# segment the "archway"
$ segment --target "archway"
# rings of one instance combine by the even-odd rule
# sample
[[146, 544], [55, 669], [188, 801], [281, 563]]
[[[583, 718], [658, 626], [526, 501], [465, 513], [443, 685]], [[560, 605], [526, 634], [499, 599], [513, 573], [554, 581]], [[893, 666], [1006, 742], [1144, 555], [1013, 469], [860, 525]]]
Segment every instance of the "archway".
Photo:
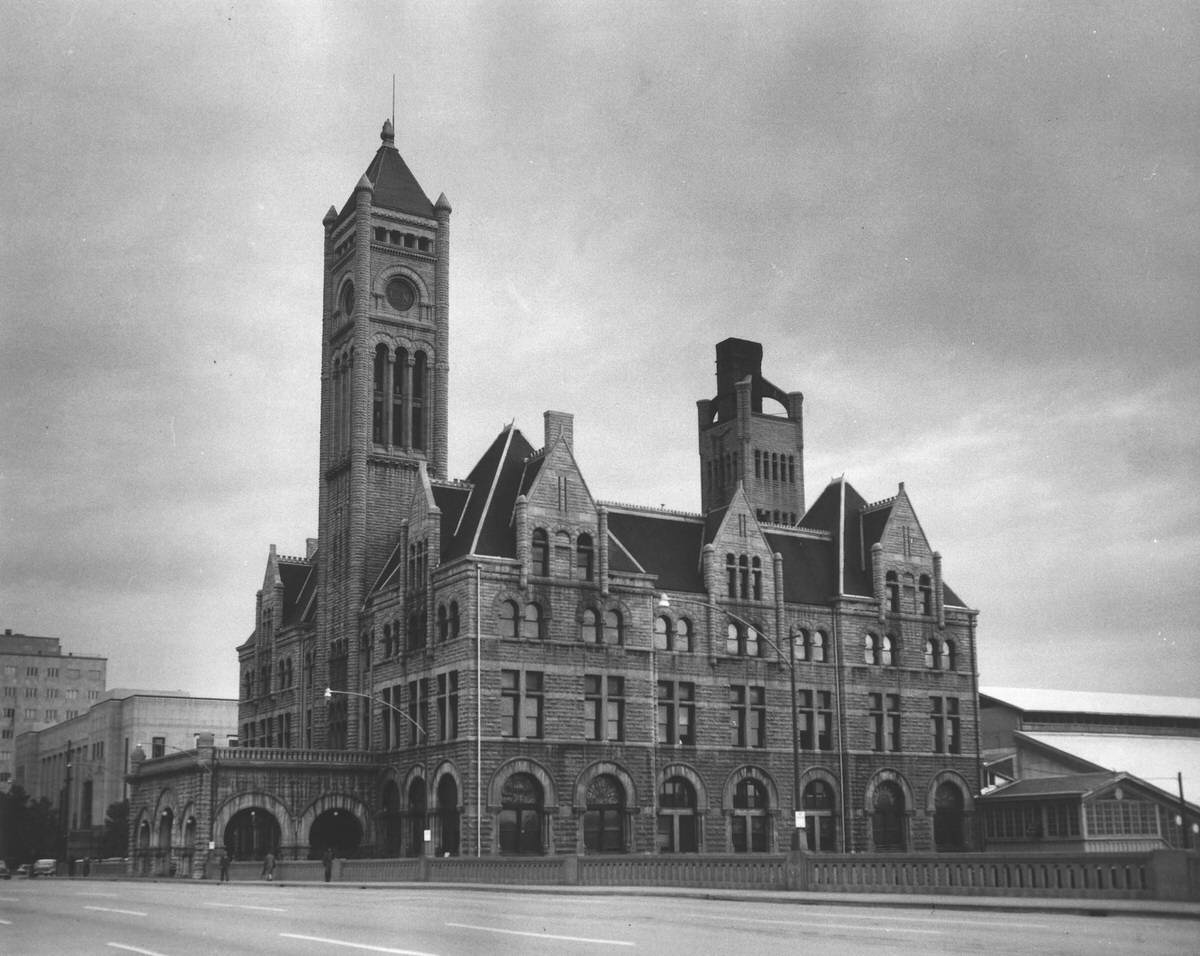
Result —
[[810, 851], [821, 852], [835, 852], [837, 848], [837, 826], [834, 814], [835, 806], [834, 792], [832, 787], [827, 781], [820, 779], [813, 779], [805, 786], [802, 796], [802, 806], [806, 819], [806, 835], [807, 847]]
[[625, 812], [625, 797], [624, 788], [616, 777], [610, 774], [603, 774], [594, 778], [587, 788], [583, 822], [584, 850], [589, 853], [619, 853], [624, 851], [626, 842], [624, 830]]
[[760, 781], [747, 775], [735, 784], [731, 820], [731, 840], [733, 853], [766, 852], [770, 849], [769, 803], [766, 786]]
[[279, 822], [271, 812], [261, 807], [249, 807], [239, 811], [232, 816], [224, 830], [224, 845], [233, 860], [262, 860], [268, 851], [279, 855], [281, 830]]
[[461, 838], [460, 817], [458, 806], [458, 787], [455, 778], [448, 773], [439, 780], [437, 788], [437, 819], [439, 832], [438, 837], [439, 842], [438, 847], [440, 854], [455, 856], [459, 855]]
[[332, 849], [334, 856], [341, 858], [353, 857], [357, 852], [362, 840], [363, 833], [361, 824], [356, 816], [350, 811], [339, 808], [333, 808], [324, 811], [315, 818], [309, 832], [309, 859], [321, 859], [326, 848]]
[[934, 840], [936, 850], [940, 852], [965, 850], [964, 821], [964, 799], [961, 789], [955, 784], [949, 781], [944, 781], [937, 786], [934, 797]]
[[410, 782], [408, 792], [408, 804], [406, 813], [405, 842], [405, 856], [414, 857], [422, 855], [424, 848], [424, 833], [427, 822], [427, 800], [425, 780], [417, 776]]
[[542, 786], [531, 773], [518, 772], [511, 775], [506, 779], [501, 789], [501, 808], [499, 816], [499, 833], [500, 853], [505, 854], [537, 855], [543, 853], [542, 828], [544, 801]]
[[659, 853], [695, 853], [699, 851], [698, 801], [696, 789], [690, 781], [682, 776], [672, 776], [663, 781], [659, 789], [659, 807], [657, 825], [657, 848]]
[[891, 780], [883, 780], [876, 786], [872, 811], [872, 826], [873, 848], [879, 852], [903, 852], [907, 845], [905, 829], [906, 815], [906, 805], [904, 793], [900, 786]]
[[401, 820], [399, 790], [396, 780], [388, 780], [383, 787], [381, 802], [382, 848], [384, 857], [396, 857], [400, 855], [401, 845]]

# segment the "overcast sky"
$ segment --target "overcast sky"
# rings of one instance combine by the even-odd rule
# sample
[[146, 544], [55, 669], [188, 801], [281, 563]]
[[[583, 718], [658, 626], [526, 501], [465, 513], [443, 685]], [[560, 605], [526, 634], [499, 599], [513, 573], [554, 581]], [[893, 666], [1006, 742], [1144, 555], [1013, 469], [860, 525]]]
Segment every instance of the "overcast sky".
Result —
[[597, 498], [695, 511], [700, 506], [694, 401], [714, 394], [714, 343], [733, 335], [764, 343], [764, 374], [780, 388], [805, 392], [807, 501], [841, 473], [870, 501], [892, 496], [903, 480], [952, 588], [978, 610], [983, 684], [1195, 695], [1200, 665], [1200, 345], [1199, 6], [1193, 3], [398, 3], [47, 2], [10, 8], [0, 40], [0, 401], [0, 626], [62, 639], [65, 650], [109, 657], [109, 684], [237, 696], [236, 646], [249, 635], [269, 543], [296, 554], [316, 531], [322, 215], [343, 204], [377, 148], [397, 75], [397, 146], [429, 196], [452, 200], [450, 474], [462, 477], [509, 419], [539, 445], [545, 408], [575, 412], [577, 457]]

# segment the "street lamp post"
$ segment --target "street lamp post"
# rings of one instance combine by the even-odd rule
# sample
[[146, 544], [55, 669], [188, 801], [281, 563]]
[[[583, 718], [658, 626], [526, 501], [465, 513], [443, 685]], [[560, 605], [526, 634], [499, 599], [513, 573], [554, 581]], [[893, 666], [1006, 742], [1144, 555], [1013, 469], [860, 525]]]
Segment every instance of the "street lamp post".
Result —
[[[795, 666], [795, 651], [794, 640], [789, 632], [789, 655], [788, 659], [790, 682], [791, 708], [793, 823], [791, 839], [791, 850], [796, 851], [801, 850], [801, 823], [800, 760], [798, 717], [798, 696]], [[722, 607], [713, 603], [685, 597], [685, 603], [698, 605], [714, 610], [749, 629], [759, 638], [767, 642], [775, 651], [778, 659], [782, 661], [783, 656], [780, 647], [762, 632], [759, 628]], [[670, 608], [670, 600], [665, 593], [660, 595], [658, 606], [662, 608]]]

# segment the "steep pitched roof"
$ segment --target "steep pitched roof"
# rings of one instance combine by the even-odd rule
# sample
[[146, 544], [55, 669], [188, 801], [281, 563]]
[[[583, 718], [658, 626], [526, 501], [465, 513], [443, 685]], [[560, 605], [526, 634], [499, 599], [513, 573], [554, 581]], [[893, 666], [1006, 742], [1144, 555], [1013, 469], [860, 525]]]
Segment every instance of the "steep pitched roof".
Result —
[[767, 532], [766, 537], [773, 551], [779, 554], [783, 561], [784, 600], [788, 602], [817, 604], [827, 603], [836, 592], [837, 582], [837, 542], [778, 532]]
[[443, 558], [448, 559], [474, 554], [504, 557], [516, 557], [515, 529], [512, 520], [513, 508], [523, 483], [528, 461], [535, 451], [520, 431], [510, 425], [505, 427], [473, 468], [468, 478], [471, 490], [461, 510], [461, 516], [452, 535], [443, 538]]
[[[394, 145], [390, 122], [385, 125], [381, 135], [382, 143], [364, 174], [373, 186], [372, 204], [377, 207], [428, 218], [435, 218], [434, 206], [428, 198]], [[353, 210], [355, 201], [353, 192], [343, 207], [338, 218], [339, 223]]]
[[283, 603], [283, 625], [299, 623], [312, 617], [306, 617], [306, 609], [311, 603], [311, 597], [315, 593], [317, 576], [315, 564], [312, 560], [295, 558], [280, 557], [278, 561], [279, 576], [284, 588]]
[[[658, 576], [658, 586], [670, 590], [699, 592], [704, 590], [700, 570], [700, 554], [704, 543], [705, 525], [700, 517], [634, 511], [610, 510], [608, 520], [609, 534], [621, 547], [610, 547], [610, 566], [615, 570], [644, 571]], [[625, 551], [637, 562], [637, 567], [629, 563]]]

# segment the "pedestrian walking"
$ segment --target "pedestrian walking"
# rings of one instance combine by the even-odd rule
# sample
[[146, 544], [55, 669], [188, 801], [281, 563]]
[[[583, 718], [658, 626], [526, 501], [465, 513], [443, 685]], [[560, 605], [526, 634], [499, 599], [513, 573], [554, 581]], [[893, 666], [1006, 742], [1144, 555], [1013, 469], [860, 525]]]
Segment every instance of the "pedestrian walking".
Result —
[[333, 859], [333, 853], [331, 847], [326, 847], [322, 856], [322, 860], [324, 868], [324, 882], [331, 882]]
[[262, 875], [267, 881], [273, 881], [275, 866], [275, 857], [273, 853], [268, 851], [265, 856], [263, 864]]
[[220, 882], [229, 882], [229, 877], [230, 858], [227, 851], [223, 848], [220, 853], [219, 862]]

